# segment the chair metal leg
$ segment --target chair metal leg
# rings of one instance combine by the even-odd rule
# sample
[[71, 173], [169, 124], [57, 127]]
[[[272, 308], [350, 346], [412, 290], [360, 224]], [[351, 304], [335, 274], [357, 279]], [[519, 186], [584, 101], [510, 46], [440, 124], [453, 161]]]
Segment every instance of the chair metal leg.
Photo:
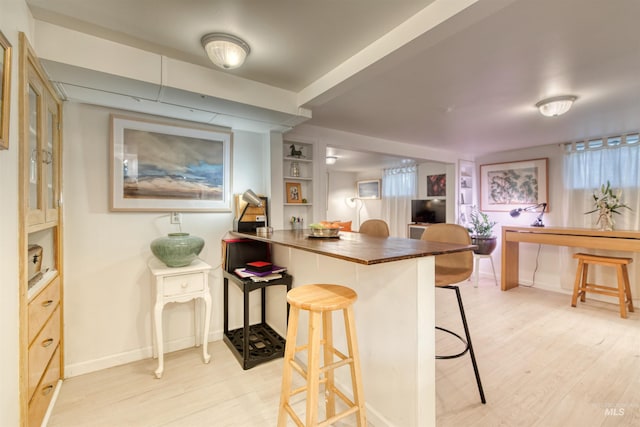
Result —
[[437, 359], [448, 359], [462, 356], [468, 351], [470, 355], [482, 404], [486, 404], [486, 401], [474, 352], [469, 330], [459, 288], [458, 286], [448, 285], [439, 287], [444, 288], [455, 290], [460, 312], [461, 317], [465, 333], [466, 341], [456, 333], [440, 327], [435, 327], [438, 329], [451, 334], [459, 338], [466, 346], [465, 350], [456, 355], [448, 356], [436, 356]]

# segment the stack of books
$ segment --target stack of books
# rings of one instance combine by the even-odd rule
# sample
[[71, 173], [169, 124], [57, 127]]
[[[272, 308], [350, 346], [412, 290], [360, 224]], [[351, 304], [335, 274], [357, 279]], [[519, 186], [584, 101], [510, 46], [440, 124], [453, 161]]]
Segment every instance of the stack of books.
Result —
[[249, 278], [255, 282], [265, 282], [277, 279], [282, 278], [282, 273], [286, 271], [286, 268], [274, 265], [268, 262], [261, 261], [249, 262], [242, 268], [237, 268], [234, 270], [235, 274], [241, 278]]

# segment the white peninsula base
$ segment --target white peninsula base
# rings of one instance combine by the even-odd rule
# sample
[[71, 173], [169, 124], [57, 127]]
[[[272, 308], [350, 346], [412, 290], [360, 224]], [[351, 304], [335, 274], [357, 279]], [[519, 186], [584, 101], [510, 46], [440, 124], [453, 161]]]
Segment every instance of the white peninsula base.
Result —
[[[354, 306], [368, 421], [375, 426], [435, 426], [435, 329], [434, 256], [428, 256], [370, 265], [365, 265], [299, 249], [273, 244], [273, 261], [279, 265], [287, 266], [289, 272], [294, 278], [294, 287], [316, 283], [338, 284], [350, 287], [358, 293], [358, 299]], [[269, 303], [270, 322], [284, 337], [286, 332], [285, 314], [281, 307], [282, 294], [267, 299], [273, 302], [273, 308]], [[336, 380], [337, 384], [351, 384], [348, 370], [336, 370]], [[300, 318], [299, 342], [306, 342], [307, 317]], [[337, 348], [346, 348], [344, 337], [339, 327], [334, 339]], [[349, 386], [344, 386], [343, 390], [349, 393]]]

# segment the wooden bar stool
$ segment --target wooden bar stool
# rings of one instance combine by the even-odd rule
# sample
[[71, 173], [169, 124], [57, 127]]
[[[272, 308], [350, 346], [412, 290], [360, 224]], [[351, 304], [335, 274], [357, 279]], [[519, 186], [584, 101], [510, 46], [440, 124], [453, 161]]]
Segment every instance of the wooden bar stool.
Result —
[[[352, 307], [357, 298], [356, 292], [344, 286], [324, 284], [314, 284], [297, 287], [287, 293], [287, 299], [291, 308], [285, 349], [283, 374], [278, 419], [278, 427], [286, 426], [288, 414], [298, 426], [327, 426], [355, 412], [357, 419], [357, 426], [366, 427], [366, 418], [354, 318]], [[348, 354], [345, 355], [333, 347], [332, 324], [332, 311], [343, 310]], [[334, 386], [334, 368], [350, 365], [353, 395], [353, 402]], [[300, 310], [309, 310], [308, 338], [309, 343], [296, 348], [296, 340]], [[306, 425], [302, 422], [290, 405], [291, 396], [306, 391]], [[319, 384], [324, 383], [326, 402], [326, 420], [318, 422]], [[291, 389], [293, 369], [305, 378], [306, 385], [294, 390]], [[307, 349], [307, 364], [306, 371], [294, 358], [296, 353]], [[346, 410], [338, 414], [335, 413], [336, 395], [348, 406]], [[323, 346], [323, 358], [324, 366], [320, 366], [320, 350]], [[334, 361], [336, 356], [340, 360]]]
[[[584, 302], [586, 293], [589, 292], [610, 296], [619, 297], [620, 317], [627, 318], [627, 303], [629, 312], [634, 312], [627, 265], [632, 262], [632, 258], [602, 256], [583, 253], [577, 253], [572, 256], [578, 260], [578, 264], [571, 305], [572, 307], [576, 307], [578, 295], [582, 303]], [[591, 264], [601, 265], [616, 268], [618, 285], [617, 287], [613, 287], [590, 283], [587, 283], [588, 267]]]

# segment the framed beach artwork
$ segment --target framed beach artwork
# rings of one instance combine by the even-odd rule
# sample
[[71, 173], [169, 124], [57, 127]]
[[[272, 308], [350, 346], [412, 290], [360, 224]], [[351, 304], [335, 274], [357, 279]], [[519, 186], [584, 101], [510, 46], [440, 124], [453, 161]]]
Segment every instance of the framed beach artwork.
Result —
[[381, 180], [364, 180], [357, 182], [357, 198], [362, 199], [381, 199]]
[[231, 211], [231, 165], [232, 133], [208, 127], [188, 124], [184, 125], [171, 121], [111, 115], [111, 175], [110, 210], [115, 211], [179, 211], [226, 212]]
[[482, 211], [507, 211], [540, 203], [548, 203], [548, 158], [537, 159], [504, 163], [486, 164], [480, 166], [480, 193], [481, 201], [480, 205]]
[[9, 149], [9, 129], [10, 107], [11, 79], [11, 45], [2, 32], [0, 32], [0, 149]]

